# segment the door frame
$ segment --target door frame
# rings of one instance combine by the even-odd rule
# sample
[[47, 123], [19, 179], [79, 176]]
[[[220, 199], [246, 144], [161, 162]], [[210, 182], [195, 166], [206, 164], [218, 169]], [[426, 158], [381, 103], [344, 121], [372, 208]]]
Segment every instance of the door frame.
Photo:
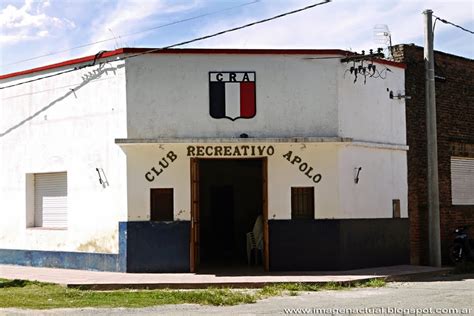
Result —
[[262, 205], [263, 227], [263, 265], [265, 271], [269, 271], [269, 241], [268, 218], [268, 157], [260, 157], [258, 158], [190, 158], [190, 170], [191, 216], [190, 220], [191, 224], [190, 233], [190, 272], [195, 273], [199, 270], [199, 254], [200, 242], [199, 238], [200, 228], [199, 218], [200, 214], [200, 201], [199, 197], [200, 191], [199, 183], [200, 169], [200, 160], [215, 160], [219, 159], [224, 160], [238, 160], [257, 159], [262, 161], [262, 183], [263, 187], [262, 194]]

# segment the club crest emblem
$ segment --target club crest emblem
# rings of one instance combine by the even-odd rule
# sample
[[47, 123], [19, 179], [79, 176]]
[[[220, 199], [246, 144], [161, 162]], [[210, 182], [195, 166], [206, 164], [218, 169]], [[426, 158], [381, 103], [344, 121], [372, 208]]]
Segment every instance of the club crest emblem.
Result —
[[256, 76], [255, 72], [209, 72], [210, 113], [211, 117], [218, 119], [222, 118], [226, 118], [234, 121], [240, 118], [250, 119], [256, 115]]

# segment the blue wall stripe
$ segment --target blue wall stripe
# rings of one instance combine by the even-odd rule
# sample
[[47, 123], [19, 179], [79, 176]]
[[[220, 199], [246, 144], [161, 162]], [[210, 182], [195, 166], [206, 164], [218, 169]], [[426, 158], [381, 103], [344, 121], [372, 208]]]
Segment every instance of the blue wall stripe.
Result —
[[0, 264], [11, 264], [27, 266], [75, 269], [80, 269], [102, 271], [119, 271], [118, 260], [119, 255], [115, 254], [93, 253], [72, 252], [52, 251], [22, 250], [0, 249]]
[[127, 230], [127, 222], [119, 222], [119, 248], [118, 267], [118, 271], [123, 272], [127, 272], [127, 241], [128, 237]]

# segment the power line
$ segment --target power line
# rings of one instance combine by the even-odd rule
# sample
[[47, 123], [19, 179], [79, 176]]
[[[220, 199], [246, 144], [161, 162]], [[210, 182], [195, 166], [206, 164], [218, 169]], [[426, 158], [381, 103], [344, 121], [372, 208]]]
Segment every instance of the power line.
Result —
[[310, 9], [315, 7], [321, 5], [331, 2], [331, 0], [325, 0], [322, 2], [316, 3], [302, 8], [291, 11], [265, 19], [254, 22], [230, 29], [205, 36], [191, 40], [172, 45], [165, 47], [165, 49], [184, 45], [194, 42], [210, 38], [232, 32], [249, 27], [263, 23], [267, 22], [293, 14]]
[[437, 16], [433, 14], [433, 15], [436, 19], [435, 22], [436, 24], [436, 20], [438, 20], [446, 24], [449, 24], [458, 28], [464, 31], [469, 33], [474, 34], [474, 31], [472, 31], [461, 26], [446, 20], [442, 18], [438, 17]]
[[23, 82], [7, 86], [1, 87], [0, 88], [0, 89], [4, 89], [16, 86], [41, 80], [57, 76], [71, 72], [78, 70], [80, 69], [76, 67], [76, 68], [69, 69], [64, 71], [53, 74], [48, 75], [30, 80]]
[[253, 0], [255, 1], [248, 2], [238, 5], [230, 7], [191, 17], [163, 24], [147, 29], [139, 31], [128, 33], [115, 37], [84, 44], [76, 46], [63, 50], [52, 52], [22, 60], [17, 61], [10, 63], [1, 65], [2, 67], [14, 65], [46, 57], [55, 55], [73, 50], [90, 46], [114, 40], [118, 37], [119, 38], [127, 37], [139, 34], [178, 24], [194, 20], [213, 15], [238, 8], [254, 4], [262, 0]]
[[[195, 42], [200, 41], [222, 35], [228, 33], [232, 32], [277, 19], [313, 8], [331, 2], [331, 0], [326, 0], [298, 9], [286, 12], [275, 16], [250, 23], [240, 26], [204, 36], [185, 41], [170, 45], [160, 48], [151, 49], [143, 52], [131, 55], [125, 56], [121, 58], [116, 59], [116, 61], [120, 61], [163, 50], [169, 49], [175, 47], [186, 45]], [[90, 67], [97, 65], [100, 66], [109, 62], [103, 62], [95, 63], [101, 56], [105, 51], [101, 51], [95, 55], [94, 61], [90, 64], [88, 64], [77, 67], [53, 74], [37, 78], [14, 84], [6, 86], [0, 87], [0, 89], [4, 89], [29, 83], [60, 75], [74, 71]]]
[[270, 21], [300, 12], [331, 2], [331, 0], [326, 0], [298, 9], [280, 14], [272, 17], [257, 21], [253, 22], [240, 26], [204, 36], [181, 42], [163, 47], [159, 48], [151, 49], [144, 52], [138, 53], [133, 55], [125, 56], [119, 60], [124, 60], [151, 53], [172, 48], [189, 44], [195, 42], [200, 41], [218, 36], [229, 33], [263, 23]]

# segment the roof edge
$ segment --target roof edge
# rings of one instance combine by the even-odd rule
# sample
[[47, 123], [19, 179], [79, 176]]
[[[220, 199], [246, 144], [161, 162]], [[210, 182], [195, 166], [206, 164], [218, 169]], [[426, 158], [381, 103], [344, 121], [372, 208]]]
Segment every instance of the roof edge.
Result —
[[[353, 55], [357, 53], [339, 49], [226, 49], [195, 48], [173, 49], [145, 48], [120, 48], [113, 51], [106, 51], [102, 53], [98, 59], [102, 59], [124, 54], [138, 54], [142, 53], [157, 54], [225, 54], [248, 55], [337, 55], [344, 56]], [[96, 55], [91, 55], [61, 62], [11, 73], [0, 75], [0, 80], [26, 75], [82, 63], [92, 61], [96, 59]], [[406, 64], [381, 59], [377, 59], [376, 62], [402, 68], [406, 68]]]
[[[95, 55], [87, 56], [68, 60], [61, 62], [43, 66], [25, 70], [6, 74], [0, 76], [0, 80], [15, 77], [34, 73], [49, 70], [63, 67], [82, 63], [95, 60]], [[125, 49], [121, 48], [113, 51], [107, 51], [102, 54], [98, 59], [108, 58], [113, 56], [123, 54]]]
[[[454, 53], [450, 53], [439, 50], [434, 50], [434, 53], [444, 55], [453, 58], [455, 58], [470, 61], [474, 61], [474, 59], [465, 56], [455, 55]], [[404, 48], [405, 47], [414, 48], [420, 50], [424, 50], [424, 47], [413, 43], [405, 44], [407, 43], [403, 44], [396, 44], [392, 46], [395, 47], [400, 47]]]

